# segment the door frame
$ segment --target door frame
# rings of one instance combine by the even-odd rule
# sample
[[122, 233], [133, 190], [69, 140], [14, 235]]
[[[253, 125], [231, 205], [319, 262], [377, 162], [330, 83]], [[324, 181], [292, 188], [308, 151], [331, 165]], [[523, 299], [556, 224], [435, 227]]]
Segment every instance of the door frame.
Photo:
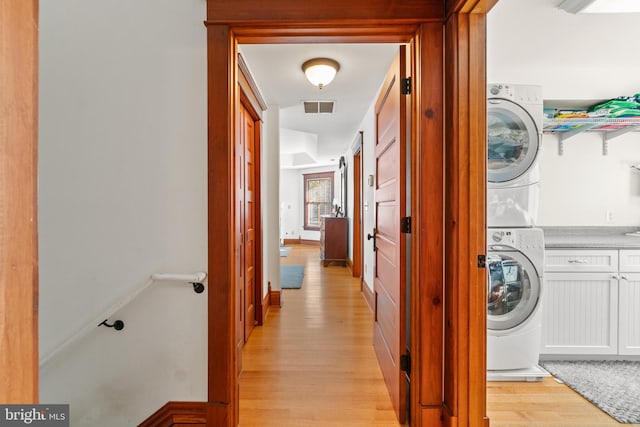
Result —
[[262, 210], [262, 182], [261, 178], [262, 160], [262, 144], [263, 112], [267, 110], [267, 106], [256, 84], [242, 55], [238, 54], [238, 78], [239, 102], [244, 105], [254, 121], [254, 167], [255, 183], [254, 194], [255, 236], [254, 243], [256, 251], [254, 268], [255, 274], [254, 299], [255, 311], [255, 325], [260, 326], [264, 323], [263, 278], [263, 268], [262, 243], [263, 239]]
[[352, 276], [360, 279], [360, 285], [362, 291], [362, 281], [363, 277], [362, 273], [363, 257], [363, 229], [362, 216], [363, 208], [362, 204], [363, 182], [363, 131], [360, 131], [352, 150], [353, 172], [353, 220], [352, 246], [353, 253], [352, 266]]
[[413, 215], [411, 290], [411, 343], [412, 367], [411, 425], [487, 426], [486, 407], [486, 271], [478, 265], [479, 257], [485, 254], [486, 104], [485, 47], [486, 13], [497, 0], [416, 1], [399, 4], [391, 0], [353, 0], [344, 7], [344, 2], [331, 3], [320, 12], [292, 0], [274, 0], [267, 6], [253, 0], [244, 0], [240, 6], [238, 0], [208, 1], [207, 35], [208, 39], [209, 170], [209, 276], [216, 279], [209, 291], [209, 366], [208, 425], [233, 426], [237, 424], [239, 393], [234, 346], [236, 309], [233, 270], [233, 208], [233, 153], [236, 93], [234, 89], [238, 43], [352, 43], [389, 42], [410, 44], [413, 61], [414, 94], [411, 111], [411, 160]]

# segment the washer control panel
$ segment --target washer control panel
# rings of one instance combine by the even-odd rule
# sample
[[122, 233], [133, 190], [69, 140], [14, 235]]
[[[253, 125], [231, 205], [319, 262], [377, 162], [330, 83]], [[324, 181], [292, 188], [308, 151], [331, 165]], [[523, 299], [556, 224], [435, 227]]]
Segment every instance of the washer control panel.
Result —
[[521, 85], [499, 84], [489, 84], [487, 88], [488, 90], [487, 96], [492, 97], [504, 98], [515, 101], [519, 103], [540, 104], [543, 102], [542, 95], [542, 91], [540, 86], [532, 85]]
[[515, 247], [516, 245], [516, 238], [515, 234], [511, 231], [495, 231], [491, 233], [491, 239], [493, 243], [507, 245]]
[[541, 233], [533, 232], [528, 232], [528, 230], [520, 230], [516, 231], [510, 230], [494, 230], [489, 230], [488, 241], [488, 245], [500, 245], [507, 246], [521, 250], [536, 249], [543, 249], [543, 236]]

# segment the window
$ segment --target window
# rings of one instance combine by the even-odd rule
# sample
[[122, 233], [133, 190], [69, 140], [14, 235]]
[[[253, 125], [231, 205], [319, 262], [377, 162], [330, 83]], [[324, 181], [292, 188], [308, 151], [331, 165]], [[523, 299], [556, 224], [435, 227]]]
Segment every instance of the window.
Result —
[[320, 218], [325, 215], [330, 215], [332, 211], [334, 172], [325, 172], [327, 173], [304, 174], [304, 188], [305, 192], [304, 209], [304, 229], [309, 230], [319, 230], [320, 226]]

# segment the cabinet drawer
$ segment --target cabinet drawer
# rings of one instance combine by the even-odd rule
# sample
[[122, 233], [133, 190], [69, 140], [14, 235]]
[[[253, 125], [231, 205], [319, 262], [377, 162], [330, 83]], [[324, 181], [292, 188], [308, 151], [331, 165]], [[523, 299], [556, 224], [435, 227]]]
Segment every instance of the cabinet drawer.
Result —
[[618, 250], [589, 250], [567, 249], [554, 249], [552, 250], [547, 250], [545, 254], [545, 272], [618, 272]]
[[620, 272], [640, 272], [640, 250], [620, 250], [620, 258], [619, 262], [620, 268]]

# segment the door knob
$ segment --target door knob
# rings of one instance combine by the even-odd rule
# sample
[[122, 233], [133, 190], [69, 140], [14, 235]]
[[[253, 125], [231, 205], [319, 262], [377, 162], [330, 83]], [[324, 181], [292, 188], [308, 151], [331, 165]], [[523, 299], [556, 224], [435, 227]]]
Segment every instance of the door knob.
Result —
[[373, 234], [367, 234], [367, 240], [373, 240], [373, 249], [375, 252], [376, 248], [376, 230], [374, 227], [373, 232]]

